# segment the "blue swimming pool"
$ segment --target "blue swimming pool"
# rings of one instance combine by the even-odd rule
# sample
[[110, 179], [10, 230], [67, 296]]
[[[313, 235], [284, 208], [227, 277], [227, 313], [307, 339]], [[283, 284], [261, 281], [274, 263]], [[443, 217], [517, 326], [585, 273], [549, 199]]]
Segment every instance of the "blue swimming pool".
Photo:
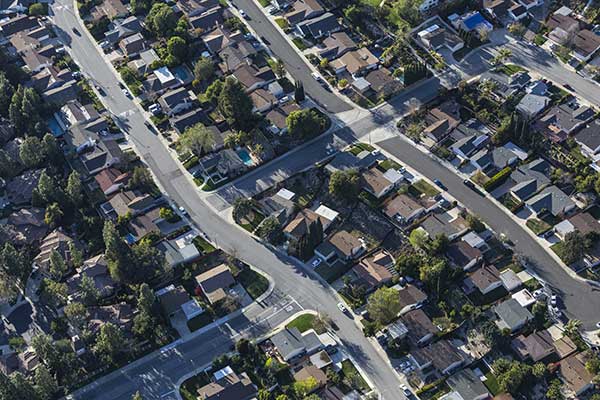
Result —
[[244, 164], [248, 166], [252, 166], [255, 164], [254, 163], [250, 156], [249, 152], [245, 149], [241, 149], [237, 151], [237, 153], [238, 155], [244, 163]]
[[47, 123], [48, 128], [51, 132], [53, 136], [58, 137], [62, 136], [65, 133], [56, 119], [54, 116], [48, 120]]

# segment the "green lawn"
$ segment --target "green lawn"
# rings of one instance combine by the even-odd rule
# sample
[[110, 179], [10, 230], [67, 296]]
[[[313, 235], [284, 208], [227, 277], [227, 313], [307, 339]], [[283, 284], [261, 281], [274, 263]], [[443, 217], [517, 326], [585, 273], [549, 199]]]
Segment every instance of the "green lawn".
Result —
[[199, 236], [197, 236], [197, 237], [193, 239], [193, 244], [205, 254], [208, 254], [213, 252], [216, 250], [214, 246]]
[[301, 51], [305, 50], [307, 47], [304, 43], [302, 39], [297, 37], [291, 40], [293, 41], [293, 42], [297, 48]]
[[[286, 328], [291, 328], [295, 327], [302, 333], [310, 329], [314, 329], [314, 321], [316, 316], [312, 314], [304, 314], [299, 316], [286, 325]], [[320, 334], [324, 332], [322, 332], [316, 332]]]
[[240, 227], [241, 225], [247, 231], [252, 233], [264, 219], [265, 217], [264, 215], [258, 212], [254, 211], [252, 213], [251, 220], [247, 221], [245, 222], [247, 223], [240, 223]]
[[402, 166], [393, 160], [389, 159], [386, 159], [379, 164], [380, 169], [387, 171], [390, 169], [394, 169], [399, 170]]
[[359, 388], [362, 392], [366, 392], [370, 390], [370, 388], [366, 382], [362, 377], [356, 368], [350, 360], [346, 360], [342, 362], [342, 372], [344, 376], [348, 377], [354, 375], [358, 376], [357, 380], [357, 384]]
[[349, 270], [350, 266], [342, 262], [337, 261], [333, 266], [331, 266], [325, 262], [322, 262], [319, 266], [315, 268], [315, 272], [316, 272], [324, 279], [329, 283], [333, 282], [340, 277]]
[[266, 7], [270, 5], [270, 0], [259, 0], [259, 3], [264, 7]]
[[356, 143], [351, 146], [349, 151], [354, 155], [358, 155], [360, 153], [365, 150], [370, 152], [375, 150], [375, 148], [371, 145], [366, 143], [358, 142], [360, 143]]
[[274, 20], [278, 26], [284, 30], [289, 29], [289, 24], [286, 19], [282, 17], [279, 17]]
[[541, 220], [534, 218], [532, 218], [527, 220], [526, 225], [537, 235], [539, 235], [551, 229], [551, 226], [545, 222]]
[[495, 376], [490, 372], [484, 376], [487, 378], [484, 382], [484, 384], [492, 395], [498, 395], [500, 391], [498, 383]]
[[517, 73], [522, 71], [526, 71], [525, 69], [517, 65], [513, 64], [507, 64], [500, 67], [499, 66], [499, 71], [509, 76], [511, 76]]
[[248, 293], [254, 300], [263, 294], [267, 290], [269, 286], [269, 282], [264, 276], [253, 270], [249, 268], [246, 268], [239, 273], [236, 278], [245, 289]]
[[534, 39], [534, 43], [539, 46], [542, 46], [546, 41], [546, 40], [545, 36], [541, 34], [537, 34]]
[[430, 196], [435, 196], [439, 194], [439, 191], [432, 186], [432, 185], [425, 181], [425, 180], [421, 179], [412, 185], [415, 189], [424, 194]]

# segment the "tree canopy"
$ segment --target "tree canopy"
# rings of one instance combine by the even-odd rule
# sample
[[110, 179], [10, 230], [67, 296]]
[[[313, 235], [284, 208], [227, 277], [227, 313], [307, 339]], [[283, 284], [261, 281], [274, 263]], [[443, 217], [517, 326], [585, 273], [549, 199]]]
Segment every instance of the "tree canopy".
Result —
[[239, 129], [247, 130], [252, 126], [254, 119], [252, 111], [253, 107], [253, 103], [240, 82], [233, 78], [229, 77], [225, 81], [218, 97], [218, 108], [221, 113], [226, 119], [228, 123]]

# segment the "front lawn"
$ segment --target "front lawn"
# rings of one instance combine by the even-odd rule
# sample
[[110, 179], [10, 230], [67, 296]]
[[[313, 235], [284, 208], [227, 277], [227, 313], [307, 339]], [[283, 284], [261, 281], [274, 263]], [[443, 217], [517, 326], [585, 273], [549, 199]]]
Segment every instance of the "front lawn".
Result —
[[363, 151], [367, 151], [371, 152], [375, 150], [375, 149], [372, 145], [365, 143], [360, 142], [352, 145], [349, 150], [352, 154], [356, 156], [359, 154]]
[[370, 388], [366, 382], [360, 374], [354, 365], [350, 360], [346, 360], [342, 362], [342, 372], [344, 376], [350, 380], [352, 376], [356, 376], [356, 378], [352, 379], [359, 388], [362, 393], [366, 392], [370, 390]]
[[289, 24], [286, 19], [282, 17], [277, 17], [279, 18], [275, 18], [275, 21], [279, 27], [285, 30], [289, 28]]
[[307, 47], [304, 43], [304, 41], [300, 38], [296, 38], [298, 37], [292, 39], [292, 40], [296, 47], [301, 51], [302, 51], [308, 48]]
[[205, 254], [208, 254], [213, 252], [216, 250], [214, 246], [207, 241], [201, 237], [197, 235], [192, 241], [195, 246]]
[[529, 218], [526, 223], [527, 227], [531, 229], [536, 235], [540, 235], [546, 232], [550, 229], [551, 229], [551, 226], [545, 222], [536, 218]]
[[402, 166], [393, 160], [389, 159], [387, 159], [379, 163], [379, 168], [383, 170], [383, 171], [387, 171], [390, 169], [400, 170], [398, 169], [402, 168]]
[[325, 262], [323, 262], [315, 268], [315, 272], [316, 272], [324, 279], [329, 283], [333, 282], [339, 278], [348, 271], [350, 267], [346, 264], [338, 260], [335, 264], [331, 266]]
[[[310, 329], [314, 329], [314, 322], [317, 317], [313, 314], [304, 314], [297, 317], [285, 326], [289, 329], [295, 327], [302, 333]], [[319, 334], [323, 333], [325, 332], [321, 330], [316, 332]]]
[[499, 71], [509, 76], [511, 76], [517, 73], [522, 71], [526, 71], [525, 69], [517, 65], [513, 64], [507, 64], [498, 68]]
[[236, 277], [237, 281], [244, 287], [246, 291], [252, 298], [254, 300], [260, 296], [268, 289], [269, 285], [267, 278], [255, 271], [250, 268], [246, 268], [239, 273]]
[[496, 395], [500, 393], [499, 385], [496, 378], [493, 374], [493, 373], [490, 372], [485, 375], [486, 379], [483, 383], [487, 388], [491, 394], [495, 396]]
[[418, 191], [428, 196], [433, 197], [439, 194], [440, 192], [427, 182], [422, 179], [411, 185], [413, 187]]
[[264, 220], [265, 216], [262, 214], [258, 212], [253, 210], [250, 215], [243, 218], [241, 223], [240, 224], [244, 229], [251, 233], [257, 228], [260, 223]]
[[541, 34], [536, 34], [534, 38], [534, 43], [538, 46], [542, 46], [546, 41], [547, 40], [545, 36]]

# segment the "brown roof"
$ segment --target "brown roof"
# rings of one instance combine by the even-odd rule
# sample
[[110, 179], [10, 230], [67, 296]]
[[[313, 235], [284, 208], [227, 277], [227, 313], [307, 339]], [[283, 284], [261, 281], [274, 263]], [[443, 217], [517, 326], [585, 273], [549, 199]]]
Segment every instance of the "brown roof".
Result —
[[160, 304], [164, 311], [166, 315], [170, 315], [180, 309], [181, 306], [190, 300], [190, 297], [186, 290], [181, 286], [175, 287], [169, 286], [157, 292], [157, 296]]
[[226, 376], [214, 382], [212, 382], [198, 389], [199, 400], [248, 400], [254, 398], [257, 392], [256, 388], [246, 373], [245, 372], [238, 375], [234, 373]]
[[153, 198], [148, 194], [142, 194], [138, 192], [130, 191], [124, 191], [126, 192], [121, 192], [111, 198], [109, 202], [115, 211], [119, 216], [123, 216], [130, 212], [136, 211], [140, 211], [149, 206], [153, 202]]
[[591, 31], [587, 30], [582, 30], [577, 33], [573, 40], [573, 45], [576, 52], [585, 56], [591, 55], [593, 53], [600, 47], [600, 37]]
[[531, 334], [528, 336], [521, 335], [512, 340], [512, 348], [519, 354], [522, 359], [531, 358], [532, 362], [537, 362], [553, 354], [555, 350], [552, 338], [548, 331], [544, 330]]
[[334, 68], [338, 69], [345, 66], [347, 71], [352, 74], [359, 72], [370, 65], [378, 63], [378, 58], [372, 54], [370, 50], [366, 48], [361, 48], [354, 51], [348, 52], [339, 58], [335, 60], [331, 63]]
[[592, 232], [600, 233], [600, 223], [588, 212], [583, 212], [585, 213], [580, 213], [570, 218], [569, 217], [569, 222], [573, 225], [574, 229], [578, 231], [582, 234], [586, 234]]
[[427, 295], [422, 291], [415, 286], [410, 284], [409, 284], [397, 292], [400, 300], [400, 305], [402, 309], [408, 306], [415, 305], [423, 302], [427, 299]]
[[560, 373], [563, 378], [564, 383], [572, 390], [577, 393], [580, 393], [585, 387], [591, 383], [594, 376], [584, 367], [586, 362], [585, 357], [581, 352], [570, 356], [564, 359], [560, 363]]
[[439, 331], [433, 324], [431, 320], [425, 313], [422, 309], [418, 309], [407, 312], [400, 318], [408, 330], [409, 336], [417, 340], [417, 341], [426, 336], [430, 334], [435, 334]]
[[91, 332], [95, 333], [105, 324], [109, 322], [123, 329], [127, 330], [132, 326], [134, 314], [132, 306], [124, 302], [107, 306], [93, 307], [89, 307], [88, 310], [90, 314], [89, 321], [89, 328]]
[[313, 378], [315, 379], [319, 387], [327, 383], [327, 375], [320, 369], [313, 365], [306, 365], [298, 371], [293, 374], [295, 381], [305, 381], [306, 379]]
[[250, 93], [250, 97], [253, 103], [256, 108], [260, 109], [266, 106], [272, 106], [277, 103], [277, 98], [270, 92], [264, 89], [259, 88]]
[[451, 244], [447, 249], [446, 253], [452, 262], [461, 267], [468, 265], [471, 260], [477, 259], [483, 255], [480, 250], [471, 246], [467, 242], [463, 241], [459, 241]]
[[499, 275], [499, 271], [495, 267], [491, 265], [485, 265], [470, 274], [468, 279], [481, 291], [483, 291], [492, 284], [500, 281]]
[[563, 336], [563, 337], [553, 342], [553, 344], [558, 355], [560, 359], [562, 359], [569, 356], [577, 351], [577, 347], [571, 339], [567, 336]]
[[498, 395], [493, 398], [495, 400], [514, 400], [513, 396], [511, 394], [507, 393], [503, 393]]
[[373, 287], [391, 280], [393, 276], [391, 269], [394, 263], [392, 256], [381, 250], [370, 256], [365, 258], [359, 263], [354, 266], [353, 270], [358, 277], [364, 281], [370, 286]]
[[384, 211], [387, 216], [391, 218], [395, 217], [396, 215], [400, 215], [405, 218], [410, 217], [415, 211], [423, 209], [423, 206], [409, 196], [405, 194], [399, 194], [384, 205]]
[[574, 18], [570, 16], [559, 14], [553, 14], [548, 20], [546, 24], [550, 30], [552, 30], [558, 27], [566, 31], [572, 30], [577, 26], [579, 26], [579, 22]]
[[320, 51], [324, 53], [336, 50], [336, 56], [342, 55], [348, 51], [356, 48], [356, 43], [351, 39], [347, 33], [342, 31], [333, 33], [327, 37], [323, 41], [323, 46], [326, 48]]
[[221, 299], [225, 294], [224, 289], [228, 288], [234, 284], [235, 284], [235, 280], [228, 266], [223, 263], [216, 267], [196, 276], [195, 279], [199, 286], [200, 285], [205, 295], [211, 303], [213, 303]]
[[342, 254], [347, 257], [353, 256], [352, 250], [362, 245], [358, 238], [355, 237], [347, 231], [343, 230], [336, 233], [328, 239], [328, 242], [334, 247]]
[[367, 190], [377, 195], [387, 188], [391, 183], [389, 180], [384, 177], [384, 173], [380, 170], [376, 168], [372, 168], [362, 173], [362, 187]]
[[105, 192], [112, 186], [119, 183], [123, 183], [129, 178], [129, 173], [123, 173], [117, 169], [111, 167], [103, 170], [96, 174], [94, 178], [100, 187], [103, 192]]

